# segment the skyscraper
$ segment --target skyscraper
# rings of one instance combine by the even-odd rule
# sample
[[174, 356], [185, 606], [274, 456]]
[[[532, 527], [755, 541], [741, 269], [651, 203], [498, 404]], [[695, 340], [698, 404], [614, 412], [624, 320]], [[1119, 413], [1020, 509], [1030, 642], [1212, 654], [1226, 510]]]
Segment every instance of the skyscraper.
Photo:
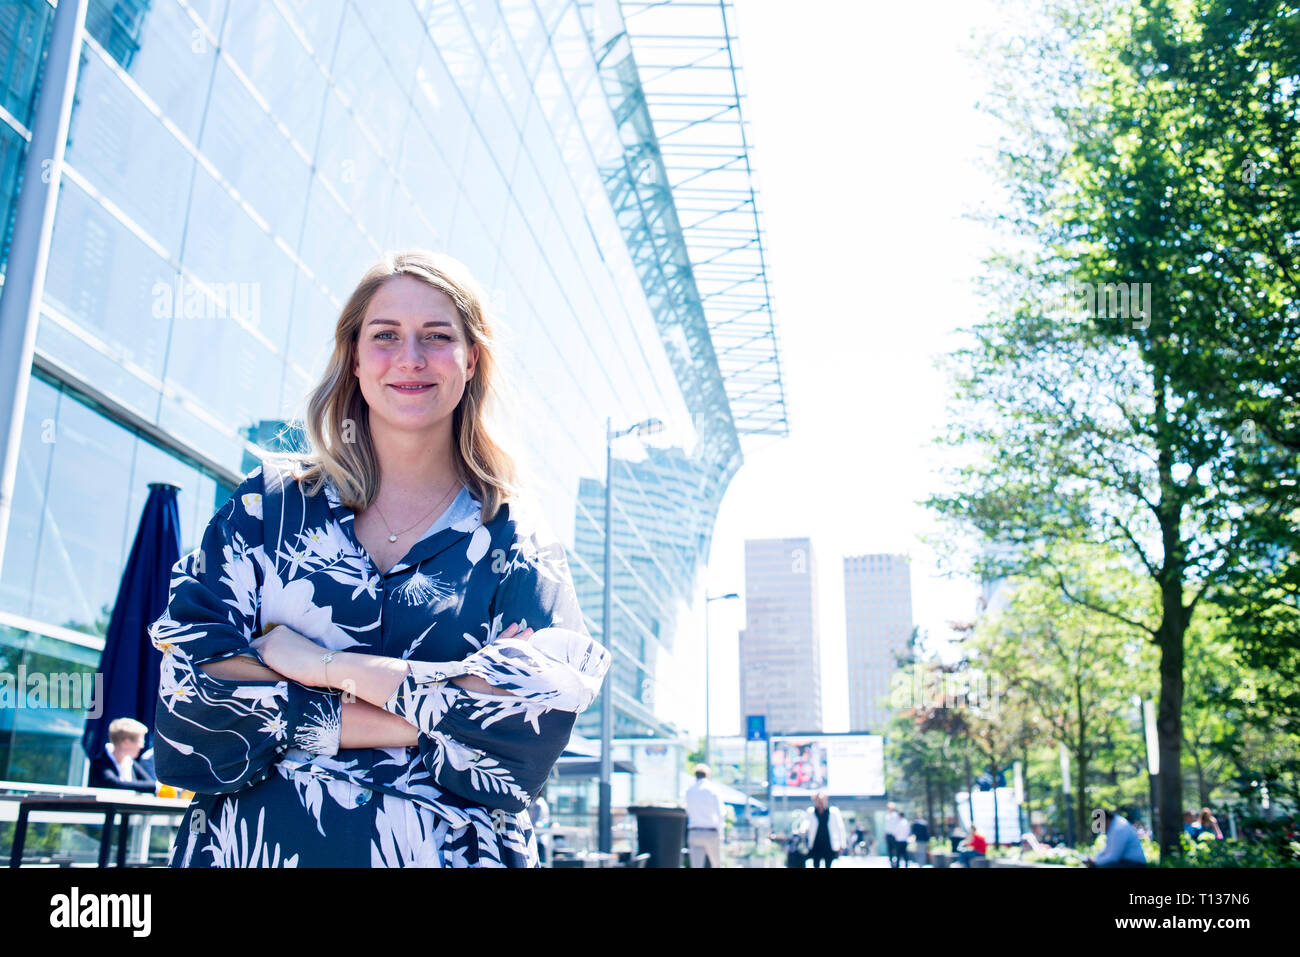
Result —
[[907, 648], [913, 627], [909, 559], [899, 554], [872, 554], [844, 557], [846, 636], [851, 731], [881, 733], [888, 718], [889, 680], [896, 668], [895, 654]]
[[768, 733], [822, 731], [822, 722], [818, 596], [814, 552], [809, 538], [747, 540], [745, 548], [745, 581], [746, 625], [740, 636], [741, 727], [746, 715], [765, 715]]

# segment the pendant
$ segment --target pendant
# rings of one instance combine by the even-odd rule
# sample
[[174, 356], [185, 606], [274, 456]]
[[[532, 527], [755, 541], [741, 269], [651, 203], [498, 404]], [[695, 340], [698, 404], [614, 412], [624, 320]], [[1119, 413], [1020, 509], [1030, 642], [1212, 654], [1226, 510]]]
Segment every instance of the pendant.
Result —
[[397, 536], [395, 535], [390, 534], [389, 539], [390, 542], [396, 542], [397, 540]]

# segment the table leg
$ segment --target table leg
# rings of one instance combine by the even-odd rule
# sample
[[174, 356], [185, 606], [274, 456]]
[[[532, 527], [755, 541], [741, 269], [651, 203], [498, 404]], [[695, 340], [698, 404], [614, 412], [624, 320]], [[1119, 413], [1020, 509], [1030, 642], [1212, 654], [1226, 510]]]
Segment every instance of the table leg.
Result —
[[17, 868], [21, 866], [25, 841], [25, 836], [28, 825], [29, 809], [20, 805], [11, 851], [10, 868]]
[[117, 867], [122, 868], [126, 867], [126, 856], [127, 842], [130, 829], [130, 814], [124, 811], [121, 815], [121, 819], [118, 828]]
[[109, 808], [105, 815], [105, 822], [101, 834], [98, 864], [99, 868], [106, 868], [108, 864], [111, 845], [113, 826], [117, 815], [115, 810]]

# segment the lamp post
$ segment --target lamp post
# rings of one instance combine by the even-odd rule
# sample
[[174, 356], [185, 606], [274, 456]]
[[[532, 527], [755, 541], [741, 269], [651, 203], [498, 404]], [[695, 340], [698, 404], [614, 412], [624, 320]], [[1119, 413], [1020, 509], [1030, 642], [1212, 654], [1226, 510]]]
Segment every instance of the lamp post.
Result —
[[599, 852], [606, 853], [612, 852], [612, 780], [613, 690], [617, 657], [612, 629], [613, 572], [612, 567], [612, 444], [615, 439], [629, 434], [648, 435], [664, 430], [664, 423], [656, 418], [648, 419], [617, 432], [612, 429], [612, 419], [607, 417], [606, 424], [607, 455], [606, 460], [604, 531], [605, 539], [603, 572], [604, 576], [603, 593], [602, 639], [611, 657], [611, 661], [602, 691], [600, 777], [599, 790], [598, 837]]
[[711, 727], [709, 703], [710, 699], [709, 688], [710, 677], [709, 654], [709, 604], [714, 601], [740, 598], [737, 593], [732, 592], [724, 595], [706, 597], [705, 622], [705, 641], [706, 663], [705, 673], [706, 689], [706, 731], [704, 753], [704, 763], [709, 766], [710, 762]]

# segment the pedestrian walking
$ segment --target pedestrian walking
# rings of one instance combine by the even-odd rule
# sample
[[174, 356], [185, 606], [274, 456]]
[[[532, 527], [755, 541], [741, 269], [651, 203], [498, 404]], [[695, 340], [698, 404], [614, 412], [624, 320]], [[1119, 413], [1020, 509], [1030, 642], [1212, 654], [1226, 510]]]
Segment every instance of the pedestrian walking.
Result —
[[820, 866], [829, 868], [832, 862], [846, 846], [846, 830], [838, 808], [830, 806], [828, 794], [823, 789], [814, 794], [814, 803], [805, 814], [810, 846], [810, 856], [814, 867]]
[[686, 825], [691, 868], [722, 867], [722, 835], [725, 819], [725, 806], [720, 793], [710, 780], [710, 768], [704, 764], [698, 764], [695, 769], [695, 783], [686, 790], [685, 799], [688, 820]]
[[930, 838], [928, 823], [918, 810], [915, 818], [911, 823], [911, 833], [917, 844], [917, 861], [919, 865], [923, 866], [929, 863], [928, 843]]
[[906, 817], [897, 810], [895, 805], [890, 804], [886, 819], [886, 827], [887, 835], [892, 835], [893, 839], [889, 849], [891, 867], [908, 867], [908, 844], [912, 835], [912, 826]]

